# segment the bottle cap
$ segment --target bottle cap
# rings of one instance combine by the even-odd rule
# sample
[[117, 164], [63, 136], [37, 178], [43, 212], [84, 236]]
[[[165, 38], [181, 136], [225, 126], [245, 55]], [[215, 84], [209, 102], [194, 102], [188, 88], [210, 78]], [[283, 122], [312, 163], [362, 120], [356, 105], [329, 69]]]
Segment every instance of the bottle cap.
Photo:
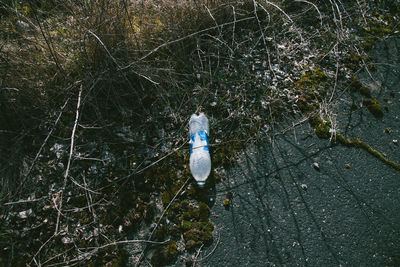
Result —
[[205, 181], [199, 181], [197, 182], [199, 187], [202, 188], [204, 188], [205, 184]]

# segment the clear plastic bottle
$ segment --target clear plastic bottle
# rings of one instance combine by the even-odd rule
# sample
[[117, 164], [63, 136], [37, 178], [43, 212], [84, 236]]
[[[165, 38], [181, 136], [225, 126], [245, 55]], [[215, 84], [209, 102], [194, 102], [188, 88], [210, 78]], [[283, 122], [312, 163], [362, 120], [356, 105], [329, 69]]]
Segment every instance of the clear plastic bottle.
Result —
[[209, 175], [211, 170], [211, 160], [209, 150], [209, 143], [208, 139], [209, 129], [209, 123], [207, 117], [202, 113], [198, 114], [200, 115], [194, 114], [192, 115], [189, 122], [190, 146], [190, 169], [193, 176], [197, 182], [200, 188], [205, 186], [205, 182]]

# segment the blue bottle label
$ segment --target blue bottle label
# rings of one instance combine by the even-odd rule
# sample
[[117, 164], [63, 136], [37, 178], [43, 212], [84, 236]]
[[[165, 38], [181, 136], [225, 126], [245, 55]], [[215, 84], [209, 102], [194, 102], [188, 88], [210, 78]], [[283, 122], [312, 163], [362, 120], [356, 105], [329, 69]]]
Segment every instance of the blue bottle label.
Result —
[[196, 133], [191, 135], [190, 138], [190, 154], [192, 154], [193, 150], [193, 146], [195, 139], [195, 135], [198, 134], [200, 138], [200, 141], [205, 141], [206, 144], [203, 147], [203, 148], [205, 151], [209, 151], [209, 141], [207, 135], [208, 134], [204, 131], [200, 131]]

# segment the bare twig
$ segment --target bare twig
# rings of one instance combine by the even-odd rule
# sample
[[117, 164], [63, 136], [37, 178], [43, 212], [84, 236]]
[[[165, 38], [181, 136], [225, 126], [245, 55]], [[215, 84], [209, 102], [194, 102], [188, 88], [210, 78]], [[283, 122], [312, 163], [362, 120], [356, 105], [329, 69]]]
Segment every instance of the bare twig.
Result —
[[70, 179], [74, 184], [83, 189], [86, 191], [96, 194], [101, 194], [98, 192], [94, 191], [87, 187], [78, 183], [76, 180], [71, 177], [70, 178]]
[[232, 4], [231, 8], [232, 6], [232, 10], [234, 19], [233, 23], [232, 36], [232, 43], [231, 45], [233, 50], [234, 48], [235, 37], [236, 21], [236, 15], [235, 8]]
[[28, 203], [35, 202], [48, 198], [48, 196], [43, 196], [43, 197], [36, 199], [18, 200], [20, 201], [10, 202], [4, 203], [4, 205], [12, 205], [17, 204]]
[[336, 59], [336, 69], [335, 78], [334, 87], [332, 91], [332, 93], [328, 102], [329, 103], [331, 103], [333, 99], [336, 90], [338, 79], [339, 64], [338, 45], [339, 45], [337, 42], [334, 48]]
[[10, 90], [11, 92], [11, 90], [19, 92], [18, 91], [20, 90], [17, 88], [3, 87], [5, 88], [0, 88], [0, 90]]
[[63, 192], [65, 189], [67, 184], [67, 180], [69, 173], [72, 156], [74, 148], [74, 141], [76, 128], [78, 123], [79, 115], [79, 111], [81, 99], [82, 89], [82, 85], [81, 85], [79, 90], [76, 111], [76, 115], [74, 125], [72, 131], [71, 138], [70, 151], [66, 169], [64, 176], [64, 181], [62, 189], [60, 195], [60, 202], [58, 210], [57, 220], [56, 224], [55, 233], [53, 234], [57, 235], [58, 234], [59, 222], [62, 209], [63, 199]]
[[[367, 21], [365, 15], [365, 11], [363, 7], [361, 5], [359, 1], [360, 0], [356, 0], [357, 3], [359, 7], [359, 9], [361, 12], [362, 18], [363, 16], [364, 24], [367, 24]], [[362, 3], [365, 4], [365, 3], [366, 2]]]
[[90, 250], [90, 249], [98, 251], [96, 250], [98, 250], [106, 248], [110, 246], [115, 246], [123, 244], [140, 243], [144, 243], [160, 245], [168, 243], [170, 241], [169, 239], [161, 242], [148, 240], [126, 240], [118, 241], [103, 245], [103, 246], [96, 247], [92, 247], [80, 248], [80, 250]]
[[202, 249], [204, 245], [203, 243], [198, 250], [195, 257], [194, 256], [193, 263], [192, 267], [196, 267], [195, 266], [197, 262], [197, 259], [200, 254]]
[[221, 30], [216, 20], [212, 14], [210, 10], [207, 6], [207, 5], [204, 4], [203, 6], [205, 7], [208, 13], [214, 22], [219, 32], [219, 36], [221, 36]]
[[258, 17], [257, 12], [257, 6], [260, 6], [267, 14], [270, 20], [270, 16], [269, 13], [262, 5], [258, 4], [258, 2], [254, 0], [253, 1], [254, 11], [254, 15], [257, 21], [261, 35], [262, 40], [264, 45], [267, 52], [268, 63], [269, 69], [272, 73], [275, 78], [276, 76], [276, 75], [271, 63], [270, 56], [270, 49], [268, 45], [267, 44], [266, 38], [264, 32], [264, 31], [261, 26], [261, 23]]

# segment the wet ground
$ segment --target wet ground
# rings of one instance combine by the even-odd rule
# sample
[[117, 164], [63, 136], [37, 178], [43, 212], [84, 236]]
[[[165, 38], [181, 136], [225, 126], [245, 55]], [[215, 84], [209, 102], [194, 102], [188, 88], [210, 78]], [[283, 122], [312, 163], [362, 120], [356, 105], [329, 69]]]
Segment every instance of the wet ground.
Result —
[[[262, 145], [249, 147], [243, 154], [239, 163], [228, 172], [227, 179], [216, 185], [216, 201], [212, 209], [212, 221], [216, 224], [214, 244], [200, 252], [198, 266], [400, 266], [400, 172], [385, 164], [364, 150], [357, 148], [348, 148], [341, 145], [331, 146], [328, 140], [318, 139], [308, 123], [303, 123], [281, 135], [266, 140]], [[400, 38], [394, 38], [380, 42], [371, 53], [375, 60], [377, 69], [370, 74], [362, 72], [359, 76], [362, 82], [372, 88], [372, 96], [377, 98], [387, 108], [382, 118], [375, 118], [365, 107], [355, 110], [350, 109], [353, 102], [361, 107], [362, 99], [361, 95], [336, 92], [336, 105], [331, 109], [336, 113], [337, 130], [347, 137], [358, 137], [375, 149], [383, 153], [392, 161], [400, 162], [400, 146], [395, 140], [400, 141]], [[233, 194], [228, 210], [222, 205], [228, 191]]]

